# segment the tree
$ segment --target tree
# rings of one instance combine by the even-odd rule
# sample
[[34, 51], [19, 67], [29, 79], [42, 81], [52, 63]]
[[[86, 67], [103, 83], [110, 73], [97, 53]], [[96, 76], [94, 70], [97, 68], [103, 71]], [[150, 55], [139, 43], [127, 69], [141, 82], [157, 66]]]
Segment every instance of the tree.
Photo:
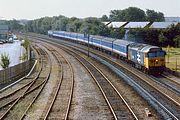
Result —
[[150, 29], [146, 28], [148, 29], [144, 28], [145, 32], [145, 34], [144, 39], [145, 43], [153, 45], [158, 45], [158, 47], [160, 42], [159, 41], [159, 35], [161, 34], [161, 30], [155, 29]]
[[102, 26], [103, 22], [102, 24], [101, 22], [98, 18], [92, 17], [87, 17], [89, 18], [85, 18], [82, 22], [82, 26], [81, 24], [80, 31], [81, 33], [88, 32], [90, 34], [97, 35], [98, 32], [99, 34], [100, 26]]
[[47, 34], [47, 31], [51, 29], [52, 26], [51, 23], [52, 18], [48, 17], [44, 17], [41, 22], [40, 29], [40, 33], [45, 34]]
[[66, 27], [66, 31], [75, 32], [79, 32], [79, 30], [82, 24], [82, 20], [81, 20], [77, 18], [73, 17], [69, 19], [68, 22], [67, 26]]
[[139, 8], [135, 7], [130, 7], [124, 10], [125, 12], [125, 16], [124, 17], [126, 21], [137, 21], [135, 22], [141, 21], [145, 21], [146, 16], [144, 11]]
[[135, 7], [129, 7], [129, 8], [122, 10], [111, 10], [109, 18], [111, 21], [144, 21], [146, 20], [146, 16], [144, 11], [139, 8]]
[[167, 40], [168, 42], [167, 36], [166, 38], [162, 32], [159, 36], [159, 41], [163, 47], [168, 45]]
[[150, 10], [148, 8], [146, 12], [147, 18], [146, 17], [147, 21], [154, 22], [154, 21], [158, 22], [165, 21], [164, 14], [161, 12], [155, 12], [154, 10]]
[[114, 38], [118, 39], [122, 39], [124, 37], [125, 31], [123, 28], [116, 29], [110, 28], [110, 36], [108, 36]]
[[25, 54], [19, 59], [24, 60], [29, 59], [30, 55], [30, 42], [28, 38], [26, 36], [25, 38], [22, 42], [21, 45], [25, 48], [26, 52], [27, 53], [23, 53]]
[[24, 41], [23, 41], [21, 45], [26, 49], [27, 52], [30, 44], [30, 43], [29, 39], [26, 37]]
[[109, 20], [112, 21], [126, 21], [124, 17], [126, 13], [124, 12], [126, 11], [120, 10], [112, 10], [110, 11]]
[[106, 15], [104, 15], [99, 19], [103, 22], [108, 22], [109, 20], [108, 16]]
[[1, 54], [1, 63], [0, 64], [3, 69], [4, 69], [8, 68], [10, 63], [10, 59], [8, 55], [6, 54]]
[[179, 35], [177, 36], [173, 39], [173, 40], [175, 44], [175, 47], [178, 47], [176, 48], [180, 47], [180, 35]]
[[6, 21], [6, 22], [9, 26], [10, 31], [18, 31], [22, 29], [24, 27], [19, 23], [20, 22], [14, 19], [12, 20]]
[[68, 23], [68, 18], [60, 16], [55, 22], [54, 24], [53, 22], [52, 29], [57, 30], [66, 31], [66, 26]]
[[101, 36], [110, 37], [110, 30], [106, 25], [102, 24], [100, 25], [99, 25], [98, 29], [99, 27], [99, 29], [97, 34]]

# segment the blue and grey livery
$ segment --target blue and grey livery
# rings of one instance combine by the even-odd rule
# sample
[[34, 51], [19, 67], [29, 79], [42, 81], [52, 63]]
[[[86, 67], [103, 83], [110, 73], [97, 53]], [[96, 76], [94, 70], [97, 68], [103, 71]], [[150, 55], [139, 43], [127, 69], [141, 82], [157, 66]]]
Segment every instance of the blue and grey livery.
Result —
[[[162, 73], [165, 68], [165, 51], [161, 50], [163, 49], [157, 46], [154, 46], [146, 44], [136, 43], [130, 41], [117, 39], [109, 38], [101, 36], [97, 36], [91, 35], [89, 37], [89, 44], [92, 46], [106, 50], [112, 53], [125, 60], [137, 68], [142, 70], [143, 71], [153, 73]], [[88, 44], [88, 36], [83, 34], [70, 32], [60, 31], [48, 31], [48, 35], [54, 37], [56, 37], [68, 39], [81, 42], [86, 44], [87, 42]]]

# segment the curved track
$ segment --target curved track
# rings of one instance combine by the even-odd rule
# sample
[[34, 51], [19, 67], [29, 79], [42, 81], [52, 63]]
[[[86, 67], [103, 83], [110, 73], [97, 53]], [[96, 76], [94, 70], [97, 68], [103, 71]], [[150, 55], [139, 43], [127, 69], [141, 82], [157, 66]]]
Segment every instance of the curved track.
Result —
[[56, 50], [56, 49], [49, 45], [43, 45], [50, 51], [51, 51], [54, 56], [56, 56], [56, 58], [58, 62], [60, 67], [59, 76], [59, 81], [56, 86], [54, 94], [50, 104], [44, 112], [44, 113], [41, 118], [46, 119], [64, 119], [64, 120], [68, 119], [68, 116], [72, 99], [73, 90], [74, 84], [74, 73], [73, 69], [71, 65], [67, 59], [61, 55], [61, 53]]
[[[163, 86], [158, 86], [158, 88], [156, 84], [151, 82], [152, 80], [148, 77], [143, 75], [142, 77], [142, 73], [131, 70], [133, 69], [129, 70], [127, 69], [125, 65], [125, 67], [121, 64], [105, 56], [103, 56], [99, 54], [97, 55], [101, 56], [104, 59], [111, 63], [112, 65], [120, 67], [120, 69], [124, 69], [127, 73], [128, 74], [132, 75], [132, 79], [134, 77], [141, 80], [141, 81], [138, 82], [138, 84], [142, 84], [143, 87], [145, 83], [147, 85], [152, 89], [153, 88], [154, 90], [152, 91], [156, 91], [158, 92], [153, 95], [156, 99], [158, 102], [158, 99], [160, 99], [162, 100], [157, 103], [161, 106], [162, 110], [163, 109], [171, 116], [173, 117], [171, 118], [178, 119], [178, 112], [177, 112], [179, 108], [179, 100], [178, 102], [179, 97], [177, 96], [176, 98], [172, 97], [171, 97], [174, 94], [170, 94], [171, 96], [168, 95], [166, 95], [168, 94], [163, 92], [165, 92], [163, 88], [162, 87]], [[175, 107], [174, 109], [170, 108], [170, 107], [172, 104], [174, 108]], [[165, 103], [161, 104], [161, 102], [164, 102], [165, 100]], [[161, 88], [163, 89], [161, 91], [160, 87]], [[156, 97], [157, 95], [160, 97]], [[175, 109], [175, 113], [173, 112]], [[97, 54], [95, 53], [94, 53], [92, 54]], [[170, 106], [167, 105], [169, 104]], [[146, 89], [145, 87], [144, 89]], [[177, 115], [174, 115], [175, 114]]]
[[[21, 94], [15, 95], [13, 98], [13, 100], [10, 99], [10, 101], [7, 99], [3, 100], [6, 101], [5, 105], [3, 106], [1, 110], [1, 114], [0, 119], [21, 119], [23, 115], [27, 112], [23, 112], [26, 111], [29, 107], [32, 103], [33, 103], [40, 93], [45, 83], [48, 79], [50, 74], [51, 69], [49, 66], [49, 70], [44, 70], [49, 59], [47, 53], [41, 49], [39, 52], [41, 56], [42, 60], [41, 58], [42, 67], [39, 69], [41, 69], [36, 77], [25, 89]], [[11, 103], [11, 105], [10, 106], [6, 106], [9, 105], [9, 104]], [[44, 73], [41, 72], [45, 71], [44, 72]], [[15, 113], [19, 112], [18, 113], [18, 114]], [[46, 73], [48, 74], [43, 74]], [[22, 107], [23, 106], [25, 107]]]

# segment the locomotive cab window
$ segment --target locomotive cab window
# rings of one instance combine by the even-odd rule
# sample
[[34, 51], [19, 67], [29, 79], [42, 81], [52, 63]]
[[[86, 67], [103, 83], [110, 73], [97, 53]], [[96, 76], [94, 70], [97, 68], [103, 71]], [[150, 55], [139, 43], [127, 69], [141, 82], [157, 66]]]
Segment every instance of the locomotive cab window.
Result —
[[148, 55], [149, 58], [158, 57], [164, 57], [165, 56], [165, 52], [163, 51], [159, 51], [157, 52], [149, 52]]

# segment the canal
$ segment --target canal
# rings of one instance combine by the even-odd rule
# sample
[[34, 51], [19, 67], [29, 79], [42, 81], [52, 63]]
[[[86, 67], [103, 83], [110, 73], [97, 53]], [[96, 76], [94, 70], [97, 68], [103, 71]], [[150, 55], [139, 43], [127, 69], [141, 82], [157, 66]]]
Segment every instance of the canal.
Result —
[[[18, 64], [24, 61], [22, 60], [21, 59], [21, 58], [25, 52], [24, 46], [23, 48], [21, 45], [21, 41], [17, 40], [13, 40], [15, 41], [12, 43], [10, 43], [0, 44], [0, 63], [1, 61], [1, 54], [7, 54], [9, 56], [10, 60], [10, 66], [13, 66]], [[0, 70], [2, 70], [2, 68], [0, 65]]]

